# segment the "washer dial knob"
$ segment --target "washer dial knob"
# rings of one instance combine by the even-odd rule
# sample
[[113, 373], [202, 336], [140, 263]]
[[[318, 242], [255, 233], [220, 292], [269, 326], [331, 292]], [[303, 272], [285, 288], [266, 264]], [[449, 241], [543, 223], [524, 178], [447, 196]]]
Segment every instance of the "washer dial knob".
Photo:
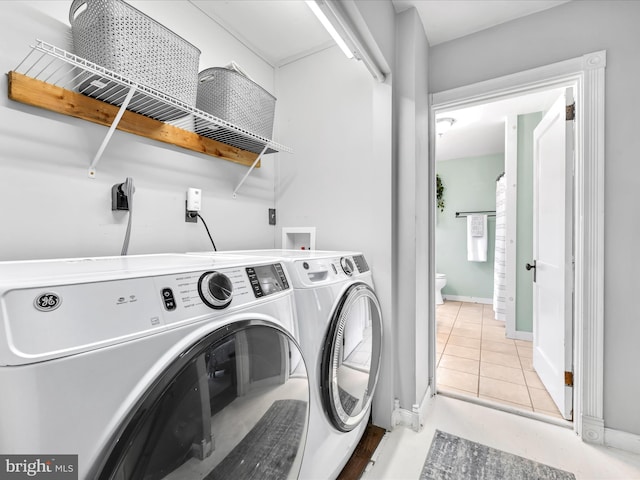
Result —
[[198, 292], [203, 302], [211, 308], [218, 309], [224, 309], [231, 303], [233, 295], [233, 285], [228, 276], [222, 273], [214, 271], [210, 271], [203, 274], [200, 278], [198, 284]]
[[343, 256], [340, 260], [340, 264], [342, 268], [342, 269], [347, 276], [351, 276], [355, 270], [355, 266], [353, 262], [350, 258], [344, 257]]

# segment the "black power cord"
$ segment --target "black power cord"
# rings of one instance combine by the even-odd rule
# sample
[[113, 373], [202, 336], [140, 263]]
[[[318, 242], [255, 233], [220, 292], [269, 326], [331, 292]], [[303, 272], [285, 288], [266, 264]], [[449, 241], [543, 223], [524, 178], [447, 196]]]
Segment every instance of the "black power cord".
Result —
[[217, 249], [213, 239], [211, 235], [207, 225], [205, 221], [199, 213], [195, 212], [194, 212], [197, 217], [201, 220], [205, 228], [211, 242], [213, 246], [214, 251], [217, 251]]

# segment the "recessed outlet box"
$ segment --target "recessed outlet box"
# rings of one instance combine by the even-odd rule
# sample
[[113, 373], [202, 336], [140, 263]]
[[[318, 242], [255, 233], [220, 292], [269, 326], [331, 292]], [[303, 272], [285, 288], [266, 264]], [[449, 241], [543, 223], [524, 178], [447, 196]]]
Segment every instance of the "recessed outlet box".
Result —
[[274, 208], [269, 208], [269, 225], [276, 225], [276, 209]]
[[316, 248], [315, 242], [316, 234], [316, 227], [284, 227], [282, 230], [282, 249], [309, 250], [315, 250]]

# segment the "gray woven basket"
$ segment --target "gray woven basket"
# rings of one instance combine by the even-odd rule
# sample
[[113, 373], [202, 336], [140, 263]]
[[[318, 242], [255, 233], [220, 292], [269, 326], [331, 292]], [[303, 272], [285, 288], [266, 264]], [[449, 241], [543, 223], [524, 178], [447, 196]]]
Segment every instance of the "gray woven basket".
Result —
[[198, 76], [198, 86], [196, 107], [201, 110], [254, 134], [270, 139], [272, 138], [275, 107], [276, 98], [250, 79], [233, 70], [219, 67], [213, 67], [201, 71]]
[[[200, 50], [170, 30], [133, 7], [120, 0], [74, 0], [70, 6], [69, 19], [72, 29], [73, 42], [76, 55], [102, 66], [138, 83], [145, 85], [192, 106], [196, 104]], [[83, 79], [85, 85], [80, 85], [79, 90], [92, 96], [97, 97], [115, 87], [112, 83], [97, 89], [82, 90], [96, 77]], [[147, 113], [156, 110], [147, 106], [146, 111], [140, 112], [161, 120], [169, 120], [182, 112], [166, 112], [164, 108], [160, 114]], [[135, 105], [130, 109], [136, 111]]]

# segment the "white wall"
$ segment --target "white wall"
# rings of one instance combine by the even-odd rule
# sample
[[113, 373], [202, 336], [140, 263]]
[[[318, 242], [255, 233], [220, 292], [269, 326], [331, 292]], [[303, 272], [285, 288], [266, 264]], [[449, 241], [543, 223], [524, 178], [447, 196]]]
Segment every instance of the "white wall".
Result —
[[640, 286], [638, 275], [640, 261], [635, 253], [640, 232], [640, 222], [636, 207], [640, 202], [640, 164], [636, 159], [640, 144], [635, 116], [640, 106], [640, 92], [637, 87], [637, 80], [640, 76], [637, 48], [640, 43], [640, 3], [624, 1], [596, 1], [585, 0], [571, 2], [464, 38], [439, 45], [431, 49], [430, 66], [430, 89], [436, 92], [580, 56], [593, 51], [607, 50], [605, 106], [605, 251], [604, 348], [604, 421], [607, 428], [640, 434], [640, 417], [637, 411], [637, 400], [640, 396], [640, 372], [636, 367], [640, 362], [638, 343], [640, 328], [635, 300]]
[[428, 385], [428, 307], [430, 270], [428, 260], [429, 195], [427, 68], [428, 47], [425, 35], [414, 9], [396, 16], [390, 2], [356, 2], [360, 20], [365, 23], [376, 45], [372, 47], [384, 62], [389, 74], [384, 84], [376, 84], [362, 64], [346, 59], [336, 47], [283, 67], [278, 71], [277, 87], [281, 110], [280, 134], [282, 141], [293, 146], [296, 153], [290, 158], [281, 157], [278, 162], [277, 203], [280, 224], [284, 227], [313, 226], [317, 228], [317, 249], [363, 250], [372, 267], [377, 292], [382, 304], [385, 327], [382, 365], [373, 411], [375, 424], [390, 428], [392, 401], [397, 396], [402, 408], [409, 410], [423, 399]]
[[374, 81], [369, 73], [359, 64], [346, 58], [336, 46], [279, 68], [277, 87], [280, 119], [279, 132], [281, 141], [292, 147], [294, 153], [278, 160], [277, 196], [278, 222], [280, 227], [316, 226], [316, 249], [360, 250], [364, 244], [369, 243], [376, 230], [362, 227], [375, 224], [378, 213], [370, 205], [370, 176], [376, 172], [371, 162], [372, 150], [372, 90]]
[[[88, 167], [108, 128], [11, 101], [5, 94], [0, 99], [0, 222], [3, 233], [0, 237], [0, 260], [86, 256], [119, 255], [128, 218], [124, 212], [111, 212], [110, 187], [132, 176], [136, 188], [130, 254], [211, 249], [203, 224], [184, 223], [184, 204], [186, 188], [193, 187], [203, 188], [203, 216], [207, 222], [219, 249], [269, 248], [274, 246], [275, 227], [268, 225], [268, 209], [274, 205], [275, 158], [287, 153], [268, 155], [262, 163], [263, 167], [253, 172], [234, 201], [231, 195], [237, 184], [247, 171], [246, 167], [121, 132], [115, 133], [98, 167], [96, 179], [87, 178]], [[135, 1], [131, 3], [202, 50], [200, 69], [225, 65], [233, 59], [269, 91], [274, 92], [274, 70], [187, 2]], [[4, 73], [15, 69], [37, 38], [70, 50], [69, 1], [0, 1], [0, 68]], [[7, 76], [1, 76], [0, 88], [7, 93]]]
[[371, 158], [374, 168], [371, 177], [374, 181], [369, 190], [372, 205], [379, 210], [376, 222], [376, 236], [372, 237], [371, 246], [376, 258], [375, 278], [377, 291], [381, 294], [381, 302], [383, 311], [384, 331], [381, 368], [378, 383], [378, 390], [374, 397], [372, 408], [374, 423], [388, 429], [394, 427], [391, 423], [396, 393], [395, 379], [401, 368], [398, 363], [398, 354], [395, 341], [397, 320], [393, 310], [395, 299], [393, 276], [393, 267], [395, 258], [393, 232], [396, 227], [393, 215], [393, 183], [395, 179], [393, 169], [395, 134], [394, 136], [392, 85], [395, 60], [395, 11], [390, 1], [370, 0], [345, 0], [345, 4], [352, 5], [354, 12], [351, 17], [361, 19], [360, 30], [369, 49], [375, 57], [386, 78], [385, 83], [374, 83], [372, 101], [372, 140], [373, 154]]
[[393, 334], [391, 306], [391, 89], [389, 85], [376, 83], [362, 63], [347, 59], [336, 46], [279, 68], [277, 75], [277, 91], [280, 113], [279, 133], [281, 141], [294, 149], [294, 154], [278, 159], [277, 196], [278, 223], [280, 227], [317, 227], [316, 249], [363, 251], [372, 269], [376, 288], [383, 312], [384, 330], [383, 363], [374, 405], [374, 421], [379, 425], [389, 428], [393, 401], [393, 353], [391, 349]]
[[429, 262], [429, 225], [433, 223], [427, 212], [433, 205], [431, 197], [428, 143], [428, 124], [427, 73], [428, 45], [422, 24], [415, 9], [409, 9], [397, 15], [396, 24], [396, 62], [394, 72], [394, 110], [396, 117], [397, 146], [395, 163], [396, 175], [394, 202], [394, 213], [397, 224], [395, 231], [395, 252], [397, 256], [394, 272], [394, 286], [397, 295], [394, 312], [396, 320], [398, 361], [399, 369], [396, 382], [396, 391], [402, 408], [411, 410], [413, 405], [421, 403], [428, 387], [429, 373], [428, 323], [429, 313], [429, 299], [433, 297], [431, 289], [431, 279], [434, 274]]

